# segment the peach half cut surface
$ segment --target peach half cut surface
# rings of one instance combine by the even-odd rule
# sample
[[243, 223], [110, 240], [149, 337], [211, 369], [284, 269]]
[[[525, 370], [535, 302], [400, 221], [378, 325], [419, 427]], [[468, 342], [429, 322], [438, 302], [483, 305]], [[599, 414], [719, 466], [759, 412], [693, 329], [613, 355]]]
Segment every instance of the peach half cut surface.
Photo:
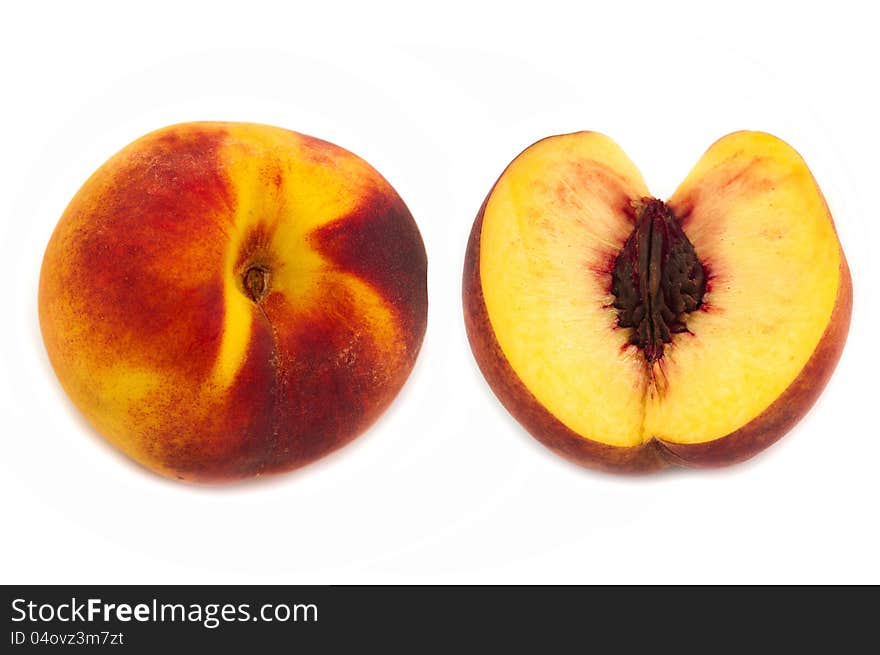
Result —
[[534, 437], [554, 451], [582, 465], [610, 471], [647, 472], [670, 466], [719, 466], [745, 460], [773, 443], [794, 425], [815, 401], [834, 369], [846, 339], [851, 311], [851, 280], [831, 216], [813, 176], [798, 153], [780, 139], [764, 133], [737, 131], [712, 145], [668, 202], [651, 197], [641, 175], [616, 143], [599, 133], [582, 132], [546, 138], [525, 150], [503, 172], [480, 209], [470, 236], [463, 275], [463, 299], [468, 337], [480, 369], [502, 403]]
[[165, 476], [191, 481], [218, 482], [295, 469], [334, 450], [363, 432], [393, 400], [414, 365], [427, 324], [426, 255], [420, 233], [407, 207], [389, 183], [364, 160], [331, 143], [280, 128], [244, 123], [187, 123], [164, 128], [140, 138], [109, 159], [86, 182], [63, 213], [45, 252], [39, 284], [39, 318], [46, 351], [65, 391], [98, 432], [139, 463]]

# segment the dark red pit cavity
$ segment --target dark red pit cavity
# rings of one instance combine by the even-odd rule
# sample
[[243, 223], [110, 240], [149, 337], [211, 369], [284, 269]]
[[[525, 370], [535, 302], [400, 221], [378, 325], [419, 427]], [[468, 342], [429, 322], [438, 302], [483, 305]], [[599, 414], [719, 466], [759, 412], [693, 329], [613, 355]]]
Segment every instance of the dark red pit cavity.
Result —
[[706, 287], [706, 274], [693, 246], [683, 231], [679, 220], [665, 203], [655, 198], [645, 197], [635, 203], [636, 216], [634, 228], [615, 260], [612, 275], [612, 292], [616, 298], [612, 306], [618, 311], [618, 326], [632, 329], [630, 343], [639, 347], [648, 363], [662, 359], [665, 345], [671, 343], [673, 334], [687, 332], [686, 315], [700, 308]]

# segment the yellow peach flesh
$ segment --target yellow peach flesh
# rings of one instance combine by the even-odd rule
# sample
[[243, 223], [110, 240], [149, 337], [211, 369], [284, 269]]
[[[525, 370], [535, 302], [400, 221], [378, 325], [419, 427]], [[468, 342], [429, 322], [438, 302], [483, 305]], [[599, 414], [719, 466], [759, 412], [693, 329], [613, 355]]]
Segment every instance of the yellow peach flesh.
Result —
[[705, 310], [692, 313], [687, 322], [692, 335], [680, 335], [664, 364], [665, 394], [649, 394], [644, 434], [675, 443], [701, 443], [725, 436], [759, 415], [794, 381], [818, 345], [829, 322], [841, 282], [840, 249], [827, 206], [807, 166], [795, 150], [777, 138], [762, 133], [740, 132], [726, 137], [711, 147], [670, 200], [670, 205], [682, 213], [691, 207], [685, 230], [711, 276], [709, 292], [704, 296]]
[[626, 348], [627, 334], [614, 328], [617, 316], [608, 308], [612, 300], [607, 281], [595, 271], [606, 269], [632, 228], [621, 206], [648, 193], [640, 174], [614, 142], [598, 133], [582, 133], [542, 140], [518, 157], [500, 178], [488, 201], [483, 219], [480, 271], [486, 308], [500, 347], [523, 382], [545, 408], [575, 432], [595, 440], [623, 447], [641, 442], [645, 382], [641, 373], [642, 361], [635, 351]]

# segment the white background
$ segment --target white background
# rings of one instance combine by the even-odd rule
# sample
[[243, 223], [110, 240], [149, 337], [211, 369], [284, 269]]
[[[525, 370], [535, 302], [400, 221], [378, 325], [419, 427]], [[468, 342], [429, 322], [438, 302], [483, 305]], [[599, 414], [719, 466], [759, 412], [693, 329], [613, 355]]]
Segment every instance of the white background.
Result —
[[[880, 582], [877, 277], [879, 128], [877, 19], [863, 3], [717, 3], [459, 3], [260, 3], [6, 3], [0, 16], [0, 259], [3, 301], [0, 322], [0, 581], [43, 583], [737, 582]], [[430, 321], [421, 357], [402, 394], [376, 426], [347, 449], [296, 473], [222, 488], [186, 486], [159, 478], [122, 458], [88, 428], [56, 383], [41, 342], [36, 314], [37, 280], [43, 249], [67, 202], [90, 173], [116, 150], [147, 131], [174, 122], [211, 119], [272, 123], [333, 141], [368, 159], [404, 197], [420, 226], [429, 254]], [[493, 181], [514, 155], [542, 136], [582, 129], [605, 131], [623, 146], [660, 198], [669, 194], [713, 140], [742, 128], [770, 131], [791, 142], [808, 161], [830, 203], [852, 270], [855, 289], [853, 324], [840, 366], [817, 406], [787, 438], [749, 463], [717, 472], [676, 471], [640, 479], [597, 474], [566, 463], [531, 439], [500, 406], [481, 377], [466, 342], [459, 295], [463, 253], [473, 217]]]

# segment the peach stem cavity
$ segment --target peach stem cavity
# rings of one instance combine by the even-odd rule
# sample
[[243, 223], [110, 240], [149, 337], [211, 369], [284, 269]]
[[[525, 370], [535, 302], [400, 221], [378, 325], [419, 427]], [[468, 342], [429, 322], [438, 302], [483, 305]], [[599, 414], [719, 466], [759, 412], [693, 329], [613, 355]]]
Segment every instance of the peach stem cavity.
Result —
[[686, 315], [700, 308], [706, 287], [706, 274], [692, 244], [682, 230], [680, 222], [673, 212], [663, 201], [648, 196], [634, 202], [635, 226], [615, 260], [612, 275], [612, 290], [615, 300], [612, 305], [618, 311], [618, 326], [631, 329], [630, 343], [639, 347], [648, 363], [652, 364], [663, 357], [665, 345], [672, 343], [672, 334], [687, 332]]
[[242, 278], [242, 282], [245, 292], [252, 301], [259, 302], [266, 294], [268, 290], [268, 283], [269, 273], [264, 267], [258, 266], [251, 266], [245, 272]]

